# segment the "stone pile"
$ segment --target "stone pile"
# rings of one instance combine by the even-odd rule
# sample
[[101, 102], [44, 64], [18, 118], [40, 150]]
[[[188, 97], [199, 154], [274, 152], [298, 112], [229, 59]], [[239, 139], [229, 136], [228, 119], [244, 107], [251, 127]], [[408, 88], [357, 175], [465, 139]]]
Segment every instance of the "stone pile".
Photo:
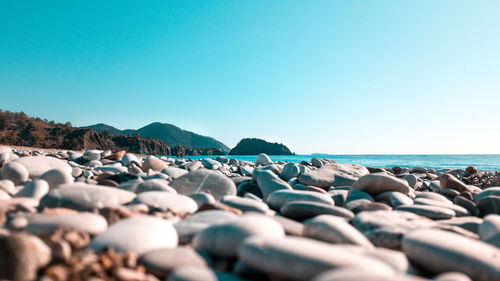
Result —
[[473, 166], [466, 169], [386, 168], [366, 167], [354, 164], [339, 164], [331, 160], [314, 158], [309, 162], [296, 163], [274, 162], [266, 154], [259, 155], [256, 162], [240, 161], [220, 156], [215, 159], [192, 160], [150, 156], [144, 157], [121, 151], [117, 152], [94, 150], [79, 152], [14, 149], [0, 145], [0, 279], [23, 281], [109, 280], [138, 281], [171, 280], [312, 280], [316, 281], [351, 280], [500, 280], [500, 186], [497, 172], [476, 170]]

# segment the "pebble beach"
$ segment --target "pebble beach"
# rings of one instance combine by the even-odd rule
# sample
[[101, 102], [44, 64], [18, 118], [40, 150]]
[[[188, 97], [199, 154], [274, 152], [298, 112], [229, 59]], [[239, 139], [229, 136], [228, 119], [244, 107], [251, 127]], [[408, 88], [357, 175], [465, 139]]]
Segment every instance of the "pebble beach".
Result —
[[314, 157], [308, 161], [294, 162], [275, 161], [266, 154], [257, 155], [256, 161], [240, 161], [227, 156], [199, 159], [187, 159], [98, 150], [72, 151], [0, 146], [0, 280], [68, 281], [72, 280], [169, 281], [308, 280], [319, 281], [348, 280], [388, 280], [491, 281], [500, 280], [500, 171], [479, 170], [472, 166], [462, 169], [434, 169], [423, 167], [407, 168], [396, 163], [390, 168], [367, 167], [357, 164], [339, 164], [333, 160]]

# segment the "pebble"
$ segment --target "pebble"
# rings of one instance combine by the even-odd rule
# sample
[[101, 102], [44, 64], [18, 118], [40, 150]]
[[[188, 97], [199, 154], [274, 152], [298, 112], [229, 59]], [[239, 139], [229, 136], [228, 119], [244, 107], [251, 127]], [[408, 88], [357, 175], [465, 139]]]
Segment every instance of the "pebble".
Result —
[[287, 181], [298, 176], [300, 173], [300, 169], [298, 164], [296, 163], [291, 162], [286, 164], [285, 164], [280, 174], [280, 176], [283, 180]]
[[238, 256], [242, 262], [258, 270], [279, 278], [289, 280], [308, 280], [328, 270], [344, 267], [357, 266], [361, 266], [365, 267], [369, 266], [378, 267], [380, 271], [391, 273], [394, 271], [388, 265], [374, 258], [357, 253], [340, 245], [334, 245], [307, 238], [293, 237], [289, 237], [278, 239], [265, 239], [261, 237], [251, 237], [243, 242], [238, 251]]
[[499, 233], [500, 233], [500, 215], [492, 214], [485, 216], [483, 221], [480, 225], [478, 231], [479, 236], [482, 241], [486, 241], [491, 238], [495, 235]]
[[142, 164], [142, 168], [144, 172], [146, 172], [150, 169], [154, 171], [160, 172], [164, 170], [164, 169], [168, 167], [168, 164], [165, 162], [161, 160], [156, 157], [152, 156], [145, 159]]
[[453, 210], [446, 208], [437, 206], [423, 205], [404, 205], [397, 207], [396, 210], [405, 211], [413, 213], [432, 219], [437, 219], [435, 220], [444, 219], [449, 219], [455, 216], [455, 212]]
[[348, 220], [354, 217], [354, 214], [350, 210], [340, 207], [325, 204], [316, 202], [306, 201], [293, 201], [295, 202], [290, 202], [281, 207], [280, 212], [283, 216], [296, 220], [300, 221], [314, 217], [318, 215], [325, 214], [337, 216]]
[[237, 215], [227, 211], [219, 210], [208, 210], [206, 211], [198, 212], [182, 220], [174, 225], [177, 231], [179, 238], [179, 243], [184, 244], [189, 243], [195, 235], [211, 225], [220, 224], [237, 218]]
[[440, 187], [442, 188], [446, 188], [456, 190], [459, 192], [473, 192], [474, 190], [459, 180], [454, 176], [448, 173], [443, 174], [439, 176]]
[[70, 184], [74, 182], [73, 176], [72, 176], [70, 171], [68, 174], [68, 171], [64, 169], [56, 168], [58, 169], [52, 169], [46, 172], [36, 179], [38, 179], [45, 180], [48, 184], [49, 185], [49, 189], [51, 189], [61, 184]]
[[361, 177], [369, 174], [368, 169], [360, 165], [352, 164], [329, 164], [321, 167], [317, 170], [299, 174], [298, 181], [303, 184], [315, 186], [323, 188], [328, 188], [332, 186], [342, 186], [346, 185], [350, 186]]
[[203, 204], [208, 203], [215, 203], [216, 201], [214, 197], [211, 194], [203, 192], [196, 192], [189, 195], [188, 196], [194, 200], [200, 208]]
[[388, 175], [380, 174], [370, 174], [362, 177], [357, 181], [353, 184], [352, 188], [356, 190], [360, 190], [368, 193], [373, 196], [386, 191], [397, 191], [407, 195], [410, 193], [410, 187], [406, 181]]
[[189, 197], [185, 195], [162, 191], [149, 191], [141, 193], [133, 200], [132, 204], [145, 204], [152, 208], [156, 208], [165, 211], [170, 211], [180, 216], [185, 216], [194, 213], [198, 209], [198, 205], [194, 200]]
[[40, 201], [40, 207], [63, 207], [85, 211], [89, 211], [106, 207], [116, 207], [122, 204], [130, 203], [135, 197], [135, 193], [111, 187], [88, 184], [80, 183], [75, 183], [73, 184], [63, 184], [49, 191]]
[[263, 153], [262, 153], [258, 155], [256, 160], [256, 164], [262, 165], [264, 166], [268, 165], [273, 164], [272, 160], [269, 157], [269, 156]]
[[146, 252], [140, 256], [138, 263], [143, 265], [146, 269], [148, 271], [161, 278], [165, 278], [173, 271], [177, 268], [185, 266], [207, 266], [207, 262], [205, 258], [192, 248], [190, 247], [179, 246], [179, 247], [171, 249], [166, 248], [158, 249]]
[[269, 206], [271, 208], [275, 210], [279, 210], [286, 204], [292, 202], [298, 201], [302, 201], [322, 203], [328, 205], [334, 205], [334, 202], [332, 198], [326, 194], [322, 194], [317, 192], [309, 191], [285, 190], [279, 190], [270, 194], [267, 198], [266, 202]]
[[85, 212], [76, 213], [53, 215], [46, 215], [38, 214], [28, 217], [28, 225], [23, 230], [36, 235], [45, 235], [50, 233], [60, 227], [67, 227], [87, 232], [93, 235], [104, 232], [107, 228], [108, 224], [105, 218], [98, 214]]
[[4, 191], [9, 194], [13, 194], [17, 192], [16, 187], [14, 183], [10, 180], [0, 180], [0, 189]]
[[22, 183], [28, 180], [29, 174], [28, 170], [21, 164], [17, 162], [10, 162], [6, 164], [0, 169], [0, 179], [13, 181], [12, 182], [17, 185]]
[[426, 271], [432, 274], [438, 274], [451, 271], [458, 271], [464, 273], [474, 280], [482, 281], [491, 280], [500, 280], [500, 250], [486, 243], [457, 234], [446, 231], [431, 229], [417, 229], [409, 232], [405, 234], [402, 241], [402, 245], [404, 252], [410, 260], [421, 267]]
[[304, 222], [303, 236], [335, 244], [352, 244], [373, 249], [373, 244], [361, 233], [343, 218], [330, 215], [320, 215]]
[[188, 171], [187, 170], [175, 167], [165, 167], [161, 172], [169, 176], [169, 177], [173, 179], [177, 179], [179, 177], [188, 173]]
[[220, 201], [220, 202], [232, 207], [242, 210], [244, 212], [254, 212], [266, 214], [269, 210], [269, 206], [265, 203], [261, 201], [258, 201], [253, 199], [241, 197], [233, 195], [225, 195]]
[[413, 204], [413, 200], [406, 195], [400, 192], [395, 191], [390, 193], [390, 202], [394, 208], [395, 207], [396, 207], [404, 205], [411, 205]]
[[38, 269], [48, 264], [51, 260], [51, 250], [39, 237], [24, 233], [14, 233], [7, 236], [0, 236], [0, 255], [1, 259], [0, 264], [0, 278], [4, 279], [24, 281], [27, 280], [36, 280]]
[[282, 238], [286, 235], [283, 228], [278, 222], [267, 216], [255, 214], [245, 214], [233, 220], [211, 226], [203, 230], [194, 237], [193, 242], [193, 247], [199, 250], [219, 257], [228, 258], [232, 258], [237, 256], [237, 250], [242, 241], [246, 238], [251, 236], [255, 237], [272, 238]]
[[154, 191], [162, 191], [177, 194], [177, 191], [168, 184], [168, 181], [161, 179], [150, 179], [140, 183], [137, 185], [135, 190], [129, 190], [138, 194], [143, 192]]
[[53, 169], [61, 169], [71, 175], [72, 169], [65, 161], [58, 159], [54, 157], [44, 156], [28, 156], [26, 157], [22, 157], [11, 162], [14, 163], [18, 163], [24, 166], [27, 170], [29, 174], [29, 178], [33, 179], [39, 177], [46, 172]]
[[236, 187], [233, 181], [220, 173], [205, 169], [199, 169], [188, 173], [175, 179], [170, 185], [172, 187], [177, 190], [178, 193], [186, 195], [197, 192], [205, 192], [211, 194], [216, 200], [220, 200], [224, 195], [236, 195]]
[[88, 247], [93, 250], [100, 251], [110, 246], [119, 252], [125, 252], [132, 251], [140, 254], [157, 249], [168, 248], [176, 248], [178, 243], [178, 237], [175, 229], [170, 222], [160, 218], [149, 216], [142, 216], [132, 218], [124, 219], [112, 225], [104, 232], [94, 237]]
[[25, 186], [18, 191], [14, 196], [15, 197], [29, 197], [34, 199], [39, 200], [46, 194], [47, 194], [49, 190], [49, 186], [47, 182], [45, 180], [41, 179], [35, 179], [25, 184]]
[[141, 162], [137, 156], [131, 153], [125, 153], [122, 157], [121, 159], [121, 163], [125, 166], [130, 166], [133, 164], [138, 165], [136, 166], [141, 166]]
[[265, 199], [272, 193], [279, 190], [292, 190], [292, 188], [289, 184], [278, 177], [274, 172], [265, 170], [258, 172], [256, 181], [264, 199]]

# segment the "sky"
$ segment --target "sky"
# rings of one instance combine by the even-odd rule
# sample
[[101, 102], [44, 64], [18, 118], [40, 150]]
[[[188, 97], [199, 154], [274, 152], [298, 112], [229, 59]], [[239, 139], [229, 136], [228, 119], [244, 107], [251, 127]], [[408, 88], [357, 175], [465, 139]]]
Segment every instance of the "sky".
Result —
[[69, 121], [76, 126], [104, 123], [123, 129], [136, 129], [156, 121], [174, 124], [184, 129], [213, 137], [233, 148], [241, 138], [256, 137], [284, 143], [297, 154], [323, 153], [340, 154], [437, 154], [500, 153], [500, 1], [420, 1], [337, 1], [333, 0], [289, 1], [201, 1], [16, 1], [0, 0], [0, 108], [63, 123]]

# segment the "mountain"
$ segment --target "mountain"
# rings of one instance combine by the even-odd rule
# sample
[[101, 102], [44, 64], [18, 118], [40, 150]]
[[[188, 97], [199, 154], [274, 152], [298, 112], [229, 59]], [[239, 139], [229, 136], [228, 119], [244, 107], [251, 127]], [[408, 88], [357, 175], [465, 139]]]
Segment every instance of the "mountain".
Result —
[[189, 148], [217, 148], [227, 153], [230, 149], [225, 144], [210, 137], [200, 135], [189, 131], [183, 130], [176, 126], [166, 123], [155, 122], [136, 130], [128, 129], [121, 131], [111, 126], [102, 123], [85, 127], [101, 132], [108, 131], [110, 135], [121, 134], [119, 135], [133, 136], [136, 134], [143, 138], [150, 138], [163, 141], [172, 148], [179, 145]]
[[245, 138], [240, 141], [229, 153], [229, 155], [257, 155], [263, 153], [270, 155], [293, 155], [289, 148], [284, 145], [280, 143], [271, 143], [261, 139], [253, 138]]
[[[68, 122], [64, 124], [58, 123], [44, 119], [30, 117], [23, 113], [16, 113], [0, 110], [0, 144], [60, 149], [81, 150], [95, 149], [116, 151], [123, 150], [134, 153], [156, 155], [176, 155], [181, 152], [185, 155], [221, 155], [225, 153], [219, 148], [192, 148], [181, 146], [170, 147], [163, 141], [150, 138], [142, 138], [138, 136], [115, 135], [111, 136], [111, 132], [103, 130], [109, 134], [101, 133], [89, 128], [78, 128], [74, 127]], [[107, 128], [105, 124], [96, 124], [97, 129]]]
[[111, 136], [122, 134], [122, 131], [116, 128], [103, 123], [93, 125], [80, 127], [83, 128], [91, 129], [93, 130], [100, 133], [108, 132]]

